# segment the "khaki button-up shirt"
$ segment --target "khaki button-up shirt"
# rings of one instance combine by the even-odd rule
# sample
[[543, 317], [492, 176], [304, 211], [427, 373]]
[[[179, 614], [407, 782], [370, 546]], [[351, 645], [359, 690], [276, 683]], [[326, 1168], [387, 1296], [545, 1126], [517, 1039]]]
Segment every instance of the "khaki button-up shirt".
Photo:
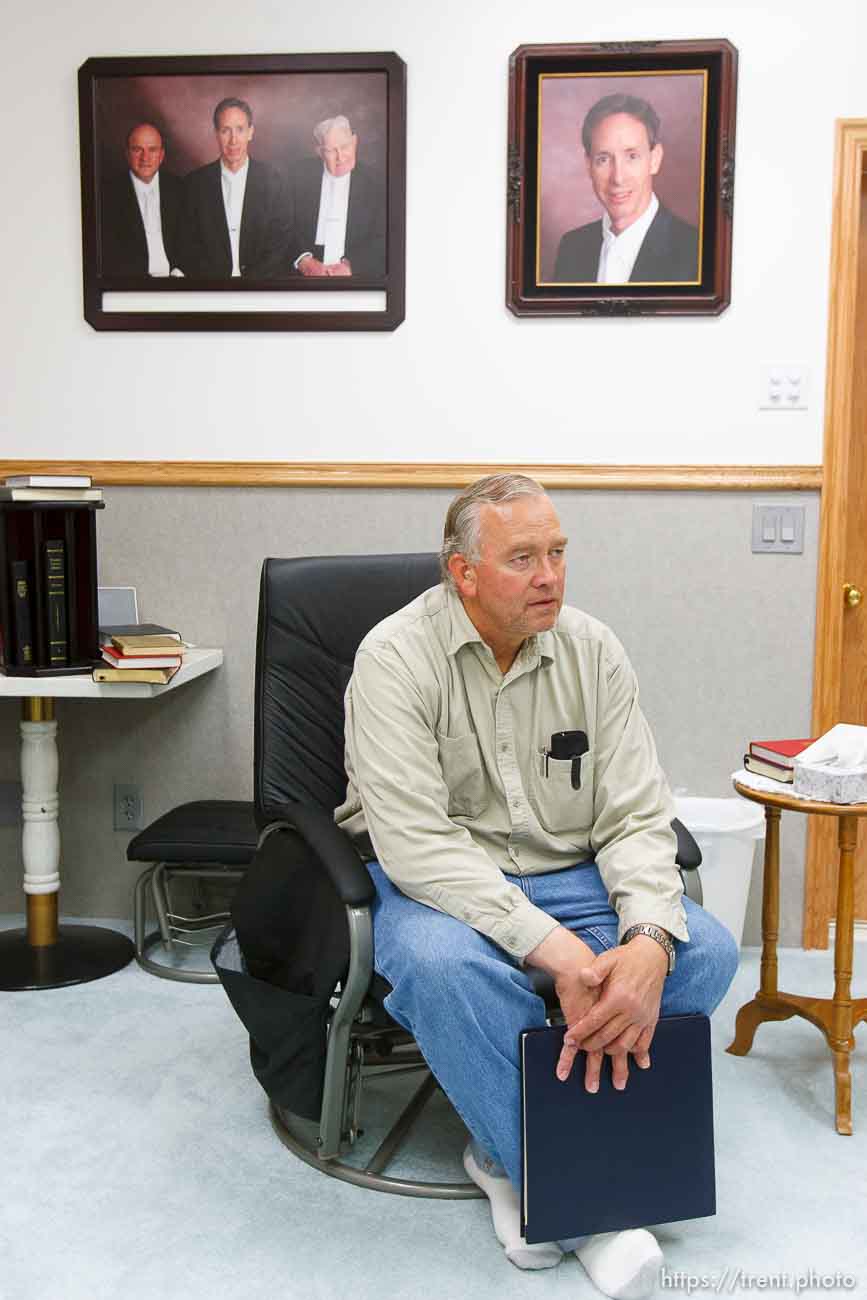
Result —
[[[688, 939], [672, 822], [674, 807], [649, 728], [638, 704], [638, 684], [622, 646], [607, 626], [565, 605], [553, 630], [528, 638], [508, 672], [503, 674], [454, 592], [438, 585], [377, 625], [360, 644], [346, 698], [347, 798], [334, 817], [354, 837], [368, 833], [382, 869], [404, 894], [472, 925], [520, 961], [558, 924], [502, 874], [534, 874], [595, 860], [619, 921], [619, 934], [637, 922], [655, 922], [680, 939]], [[571, 788], [571, 760], [546, 758], [553, 732], [584, 730], [590, 747], [581, 760], [580, 789]]]

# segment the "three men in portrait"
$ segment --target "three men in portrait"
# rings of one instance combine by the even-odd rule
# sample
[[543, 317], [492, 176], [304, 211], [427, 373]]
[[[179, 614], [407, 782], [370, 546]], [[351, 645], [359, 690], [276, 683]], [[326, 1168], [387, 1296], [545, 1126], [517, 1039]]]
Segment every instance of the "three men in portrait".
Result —
[[253, 155], [255, 127], [252, 105], [232, 95], [218, 102], [212, 116], [217, 157], [181, 178], [164, 168], [166, 149], [163, 131], [150, 121], [132, 125], [125, 143], [126, 171], [103, 182], [101, 204], [101, 269], [103, 276], [184, 276], [200, 280], [249, 279], [281, 280], [297, 276], [383, 277], [386, 266], [386, 188], [384, 175], [358, 161], [359, 138], [345, 114], [322, 119], [312, 130], [315, 155], [278, 167]]

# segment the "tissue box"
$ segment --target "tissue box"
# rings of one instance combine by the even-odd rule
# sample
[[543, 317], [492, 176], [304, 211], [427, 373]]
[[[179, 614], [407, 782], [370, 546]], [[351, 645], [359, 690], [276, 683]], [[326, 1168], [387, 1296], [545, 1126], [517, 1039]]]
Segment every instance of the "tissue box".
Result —
[[841, 804], [867, 803], [867, 766], [849, 767], [835, 767], [828, 764], [812, 764], [799, 759], [795, 761], [793, 788], [796, 793], [817, 801]]

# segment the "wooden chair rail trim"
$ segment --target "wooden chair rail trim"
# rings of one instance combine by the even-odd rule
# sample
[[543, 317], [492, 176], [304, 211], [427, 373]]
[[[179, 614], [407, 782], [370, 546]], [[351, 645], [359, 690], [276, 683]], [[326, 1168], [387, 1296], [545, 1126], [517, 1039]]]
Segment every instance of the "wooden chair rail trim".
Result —
[[658, 465], [633, 465], [629, 466], [548, 464], [335, 462], [99, 461], [0, 460], [0, 479], [16, 474], [88, 474], [98, 486], [215, 486], [406, 487], [461, 487], [486, 474], [510, 470], [531, 474], [550, 489], [765, 491], [798, 491], [821, 490], [822, 466]]

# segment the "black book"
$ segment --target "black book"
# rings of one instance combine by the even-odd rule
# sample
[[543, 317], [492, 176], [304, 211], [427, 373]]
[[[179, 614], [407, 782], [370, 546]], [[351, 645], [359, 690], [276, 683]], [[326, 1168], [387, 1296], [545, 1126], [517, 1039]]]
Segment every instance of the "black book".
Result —
[[27, 562], [22, 560], [11, 561], [13, 623], [14, 627], [13, 661], [18, 667], [32, 666], [34, 659], [32, 627], [31, 594]]
[[64, 540], [53, 539], [43, 542], [46, 588], [46, 605], [48, 617], [49, 663], [53, 668], [67, 664], [68, 652], [66, 549]]
[[632, 1061], [625, 1090], [615, 1090], [611, 1080], [611, 1058], [604, 1056], [599, 1091], [592, 1095], [584, 1089], [585, 1053], [579, 1051], [567, 1082], [558, 1081], [555, 1071], [566, 1029], [562, 1025], [524, 1031], [521, 1036], [523, 1134], [522, 1229], [529, 1244], [713, 1215], [716, 1211], [712, 1087], [709, 1020], [703, 1015], [667, 1017], [659, 1021], [650, 1047], [651, 1069], [641, 1071]]
[[113, 636], [156, 636], [160, 635], [169, 636], [180, 641], [180, 634], [174, 630], [160, 625], [149, 623], [141, 623], [137, 624], [109, 625], [99, 627], [99, 638], [100, 644], [110, 643]]

